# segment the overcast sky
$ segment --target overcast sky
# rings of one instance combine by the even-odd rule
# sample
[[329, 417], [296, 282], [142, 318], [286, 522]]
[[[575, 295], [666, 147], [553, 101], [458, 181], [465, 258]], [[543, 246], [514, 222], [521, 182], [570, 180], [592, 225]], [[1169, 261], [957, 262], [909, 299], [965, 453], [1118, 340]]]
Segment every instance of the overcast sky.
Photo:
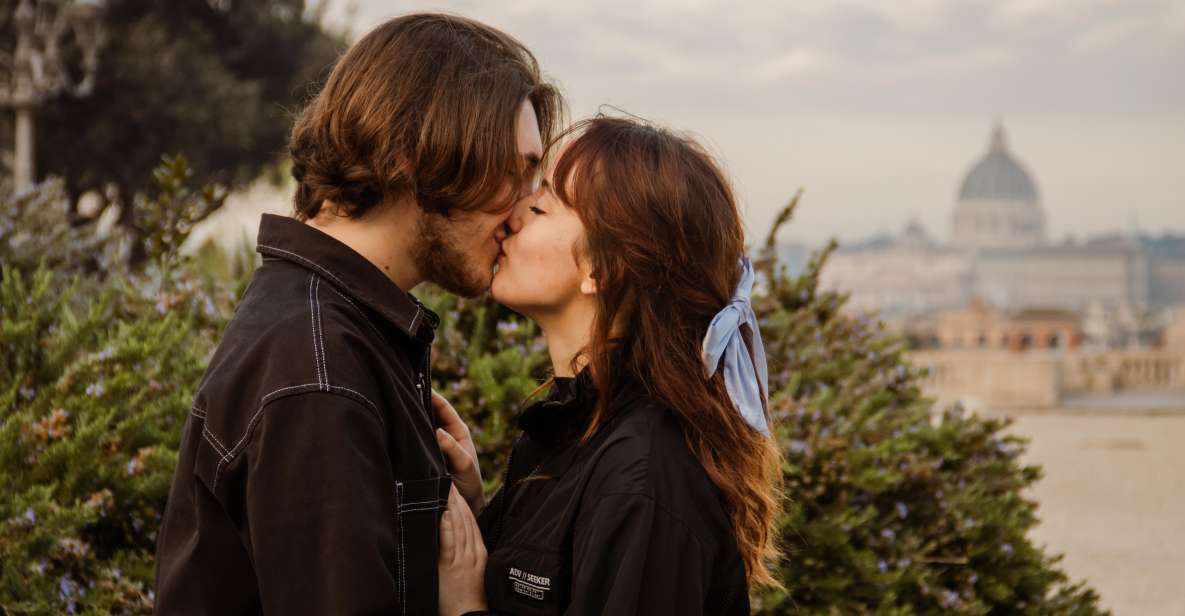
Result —
[[561, 86], [575, 118], [590, 114], [606, 103], [698, 136], [717, 155], [737, 186], [754, 242], [759, 241], [778, 207], [799, 187], [805, 188], [804, 203], [784, 237], [815, 242], [834, 235], [846, 240], [900, 228], [914, 215], [937, 237], [946, 238], [955, 194], [965, 172], [986, 150], [993, 120], [1002, 118], [1013, 150], [1038, 182], [1052, 239], [1136, 226], [1145, 232], [1185, 231], [1185, 1], [1014, 0], [1010, 1], [875, 0], [778, 2], [656, 1], [567, 2], [523, 0], [409, 3], [386, 0], [355, 0], [352, 19], [345, 0], [330, 0], [332, 19], [360, 34], [391, 16], [418, 10], [443, 10], [467, 15], [504, 29], [531, 47], [548, 75]]

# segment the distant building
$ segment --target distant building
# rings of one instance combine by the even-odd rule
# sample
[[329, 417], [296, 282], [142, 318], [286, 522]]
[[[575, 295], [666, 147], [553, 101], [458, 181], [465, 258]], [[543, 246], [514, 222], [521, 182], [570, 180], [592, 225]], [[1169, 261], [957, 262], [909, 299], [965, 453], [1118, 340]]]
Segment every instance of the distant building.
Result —
[[966, 308], [976, 297], [992, 310], [1015, 315], [1026, 309], [1082, 314], [1093, 305], [1111, 315], [1121, 309], [1141, 310], [1185, 303], [1185, 258], [1165, 248], [1153, 253], [1139, 238], [1115, 235], [1081, 243], [1049, 244], [1046, 234], [1046, 221], [1036, 180], [1010, 150], [1003, 126], [994, 127], [987, 152], [965, 173], [951, 216], [949, 244], [934, 240], [917, 221], [910, 221], [899, 236], [843, 246], [835, 252], [821, 274], [823, 287], [850, 292], [849, 311], [879, 311], [888, 321], [905, 322], [923, 315]]
[[1082, 341], [1082, 331], [1079, 317], [1072, 312], [1055, 309], [1026, 309], [1010, 313], [997, 310], [976, 299], [965, 309], [943, 313], [938, 317], [936, 331], [938, 346], [950, 349], [1043, 350], [1076, 349]]
[[1164, 345], [1166, 349], [1171, 349], [1180, 352], [1185, 353], [1185, 307], [1175, 311], [1172, 319], [1165, 330], [1164, 337]]
[[1037, 187], [1028, 171], [1016, 160], [1008, 149], [1003, 126], [998, 124], [993, 131], [988, 152], [969, 171], [962, 182], [951, 225], [951, 244], [966, 249], [1012, 249], [1038, 246], [1045, 243], [1045, 217], [1041, 208]]

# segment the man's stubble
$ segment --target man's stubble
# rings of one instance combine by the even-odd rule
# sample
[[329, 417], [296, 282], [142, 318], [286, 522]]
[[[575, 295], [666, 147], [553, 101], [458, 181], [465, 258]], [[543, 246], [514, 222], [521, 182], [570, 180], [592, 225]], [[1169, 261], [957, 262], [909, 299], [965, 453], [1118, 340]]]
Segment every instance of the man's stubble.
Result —
[[492, 264], [488, 267], [474, 261], [463, 247], [463, 240], [456, 237], [454, 226], [447, 217], [440, 214], [421, 212], [417, 222], [417, 232], [418, 240], [413, 249], [412, 257], [423, 278], [458, 296], [469, 298], [476, 297], [487, 291], [493, 276]]

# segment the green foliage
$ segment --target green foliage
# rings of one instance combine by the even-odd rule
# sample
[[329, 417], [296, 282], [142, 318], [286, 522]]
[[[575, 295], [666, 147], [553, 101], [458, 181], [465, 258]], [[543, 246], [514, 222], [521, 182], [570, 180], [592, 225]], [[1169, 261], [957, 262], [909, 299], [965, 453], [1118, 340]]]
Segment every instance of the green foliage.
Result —
[[[88, 238], [55, 225], [33, 230], [40, 211], [63, 213], [52, 194], [29, 197], [24, 216], [0, 217], [0, 238], [25, 238], [0, 244], [5, 265], [0, 286], [0, 478], [0, 611], [14, 614], [101, 613], [147, 613], [151, 606], [152, 550], [184, 418], [205, 362], [254, 262], [252, 257], [207, 251], [188, 261], [175, 255], [186, 229], [149, 231], [158, 243], [144, 246], [153, 257], [142, 270], [81, 268], [78, 251], [55, 242], [78, 240], [102, 253], [121, 240]], [[1069, 581], [1056, 562], [1027, 537], [1036, 519], [1036, 505], [1024, 496], [1041, 471], [1020, 461], [1025, 443], [1003, 433], [1006, 423], [965, 413], [957, 406], [935, 414], [918, 387], [920, 373], [903, 358], [904, 343], [871, 317], [841, 313], [845, 296], [819, 291], [817, 279], [831, 249], [816, 255], [802, 276], [789, 277], [772, 256], [774, 229], [758, 266], [762, 279], [754, 297], [771, 365], [771, 401], [785, 462], [785, 514], [779, 524], [785, 552], [775, 571], [787, 588], [754, 597], [760, 614], [1101, 614], [1094, 591]], [[550, 363], [535, 326], [487, 299], [459, 299], [429, 287], [420, 298], [442, 316], [433, 356], [433, 385], [453, 402], [472, 427], [489, 489], [496, 488], [516, 432], [515, 414], [546, 377]], [[144, 206], [168, 209], [144, 218], [146, 226], [177, 226], [212, 193], [189, 189], [182, 167], [162, 171], [162, 193], [175, 196]], [[778, 227], [790, 219], [794, 203], [778, 219]]]
[[146, 236], [156, 258], [141, 269], [104, 268], [71, 245], [47, 244], [44, 238], [77, 239], [100, 254], [117, 252], [120, 236], [84, 238], [83, 232], [60, 223], [65, 214], [60, 195], [50, 191], [28, 198], [30, 217], [10, 216], [5, 223], [19, 223], [18, 242], [5, 242], [4, 266], [0, 269], [0, 483], [0, 614], [151, 613], [154, 541], [176, 461], [176, 446], [193, 394], [220, 330], [229, 317], [242, 280], [216, 281], [197, 273], [175, 250], [187, 234], [180, 224], [214, 189], [187, 189], [184, 162], [173, 158], [158, 170], [163, 200], [145, 205], [145, 210], [170, 209], [153, 215], [173, 228], [152, 230]]
[[917, 383], [922, 374], [903, 358], [904, 340], [889, 334], [871, 315], [851, 316], [839, 311], [847, 296], [818, 290], [818, 276], [835, 244], [816, 255], [800, 278], [787, 279], [770, 256], [778, 227], [788, 221], [797, 202], [797, 197], [774, 225], [758, 268], [765, 276], [767, 291], [754, 299], [770, 361], [771, 404], [783, 453], [786, 512], [780, 524], [784, 554], [776, 573], [787, 590], [763, 594], [759, 600], [762, 614], [1098, 614], [1097, 595], [1086, 586], [1069, 584], [1056, 562], [1026, 537], [1037, 521], [1036, 506], [1022, 492], [1040, 478], [1040, 468], [1020, 463], [1025, 442], [1002, 433], [1008, 422], [974, 416], [956, 406], [932, 415], [933, 402], [923, 396]]

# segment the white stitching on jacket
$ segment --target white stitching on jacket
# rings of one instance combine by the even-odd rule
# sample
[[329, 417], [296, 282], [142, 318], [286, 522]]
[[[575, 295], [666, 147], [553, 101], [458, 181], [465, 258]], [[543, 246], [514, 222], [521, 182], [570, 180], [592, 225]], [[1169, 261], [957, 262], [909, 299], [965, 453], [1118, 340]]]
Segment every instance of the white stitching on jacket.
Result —
[[[257, 248], [261, 247], [265, 248], [289, 255], [317, 269], [344, 287], [349, 287], [343, 281], [329, 270], [319, 264], [308, 259], [296, 253], [273, 246], [264, 244], [257, 244]], [[419, 320], [422, 310], [419, 306], [416, 306], [416, 313], [411, 322], [410, 330], [414, 335], [415, 329], [415, 325]]]
[[386, 340], [386, 338], [378, 328], [365, 314], [349, 297], [337, 290], [335, 286], [331, 285], [330, 289], [354, 308], [375, 334], [379, 336], [380, 340]]
[[309, 304], [311, 324], [311, 335], [314, 353], [314, 360], [315, 376], [319, 389], [323, 381], [320, 369], [320, 363], [316, 331], [316, 318], [313, 295], [316, 275], [310, 272], [309, 281]]
[[319, 296], [320, 277], [315, 279], [314, 288], [314, 297], [316, 305], [316, 338], [320, 348], [321, 364], [321, 372], [325, 391], [329, 391], [329, 381], [327, 365], [327, 357], [324, 346], [324, 331], [321, 313], [321, 308]]
[[[215, 448], [222, 458], [216, 467], [214, 479], [211, 489], [216, 488], [222, 469], [236, 457], [247, 440], [272, 397], [279, 393], [296, 389], [306, 389], [315, 388], [320, 391], [322, 386], [319, 382], [300, 385], [290, 386], [275, 390], [261, 397], [259, 407], [250, 419], [242, 437], [228, 450], [223, 446]], [[385, 426], [385, 422], [377, 405], [363, 394], [352, 389], [340, 386], [334, 386], [326, 385], [328, 392], [339, 392], [344, 391], [359, 397], [375, 414], [381, 425]], [[210, 431], [209, 436], [217, 441], [216, 437]]]
[[403, 491], [401, 482], [396, 482], [397, 496], [397, 509], [396, 516], [399, 521], [400, 541], [398, 554], [399, 566], [399, 583], [401, 602], [401, 612], [407, 614], [406, 601], [406, 575], [403, 519], [398, 510], [399, 504], [402, 500]]

